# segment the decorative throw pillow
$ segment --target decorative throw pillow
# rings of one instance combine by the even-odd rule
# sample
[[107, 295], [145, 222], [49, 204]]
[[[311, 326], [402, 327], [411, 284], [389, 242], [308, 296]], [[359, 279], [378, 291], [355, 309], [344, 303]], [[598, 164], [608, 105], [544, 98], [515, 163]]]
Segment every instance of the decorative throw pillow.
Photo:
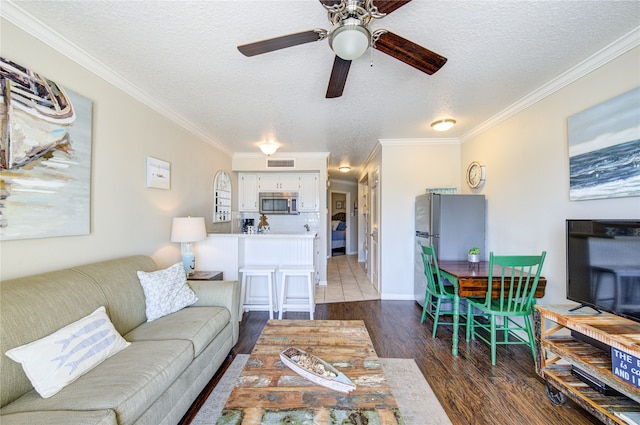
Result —
[[164, 316], [177, 311], [183, 308], [193, 304], [198, 300], [195, 294], [187, 284], [185, 271], [182, 261], [166, 269], [153, 272], [146, 272], [138, 271], [137, 274], [143, 289], [145, 296], [147, 321], [150, 322]]
[[5, 354], [13, 360], [21, 364], [25, 373], [36, 391], [44, 398], [49, 398], [55, 394], [106, 359], [130, 345], [116, 330], [107, 315], [103, 305], [89, 315], [63, 328], [48, 336], [25, 345], [8, 350]]

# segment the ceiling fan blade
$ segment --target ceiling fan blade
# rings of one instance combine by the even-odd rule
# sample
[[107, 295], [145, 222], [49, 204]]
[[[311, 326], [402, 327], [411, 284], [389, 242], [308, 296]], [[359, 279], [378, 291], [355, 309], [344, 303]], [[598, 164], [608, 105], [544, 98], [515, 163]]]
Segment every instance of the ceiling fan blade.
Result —
[[329, 7], [336, 6], [340, 4], [341, 2], [341, 0], [319, 0], [324, 6]]
[[285, 48], [320, 40], [322, 37], [321, 33], [315, 30], [311, 30], [309, 31], [301, 32], [273, 38], [252, 43], [241, 45], [237, 47], [240, 52], [246, 56], [253, 56]]
[[342, 96], [348, 74], [352, 60], [345, 60], [341, 58], [336, 55], [335, 58], [326, 95], [326, 98], [334, 98]]
[[412, 0], [374, 0], [373, 4], [377, 7], [378, 11], [381, 13], [389, 14], [397, 9], [410, 2]]
[[375, 44], [376, 49], [393, 57], [413, 67], [430, 75], [436, 72], [447, 62], [447, 58], [440, 55], [391, 32], [386, 32], [379, 37]]

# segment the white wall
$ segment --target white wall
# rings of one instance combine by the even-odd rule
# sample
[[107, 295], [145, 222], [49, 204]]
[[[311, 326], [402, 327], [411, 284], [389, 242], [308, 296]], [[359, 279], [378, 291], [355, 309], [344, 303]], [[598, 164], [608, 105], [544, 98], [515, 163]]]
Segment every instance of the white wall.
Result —
[[[0, 277], [6, 279], [106, 259], [135, 254], [151, 255], [161, 267], [180, 260], [179, 244], [169, 242], [172, 217], [185, 215], [204, 216], [210, 231], [224, 229], [228, 224], [212, 224], [212, 183], [216, 172], [222, 168], [230, 174], [231, 158], [130, 96], [3, 19], [0, 26], [1, 36], [0, 55], [36, 71], [69, 89], [93, 101], [93, 120], [91, 202], [91, 235], [82, 236], [6, 241], [0, 243]], [[171, 162], [171, 191], [145, 188], [146, 156], [150, 156]]]
[[486, 165], [486, 183], [479, 192], [486, 195], [488, 203], [488, 249], [500, 254], [534, 253], [546, 250], [547, 256], [542, 273], [548, 280], [547, 292], [541, 303], [565, 302], [565, 220], [569, 218], [640, 218], [640, 197], [603, 199], [584, 201], [569, 201], [567, 117], [616, 96], [640, 85], [640, 48], [635, 48], [507, 120], [462, 145], [462, 175], [468, 163], [474, 160]]
[[381, 140], [382, 153], [380, 185], [381, 189], [381, 220], [380, 231], [382, 299], [413, 299], [415, 235], [414, 220], [414, 205], [415, 197], [425, 193], [425, 188], [452, 187], [460, 188], [460, 143], [452, 140], [425, 140], [419, 141]]
[[[548, 252], [543, 272], [548, 281], [547, 292], [541, 303], [565, 303], [565, 219], [570, 218], [640, 218], [640, 198], [636, 197], [573, 202], [569, 201], [567, 117], [640, 85], [640, 48], [635, 48], [462, 144], [437, 145], [407, 141], [382, 141], [381, 176], [382, 193], [381, 258], [382, 299], [413, 299], [413, 218], [414, 198], [426, 188], [456, 186], [460, 193], [484, 193], [488, 202], [487, 249], [502, 254]], [[464, 175], [468, 164], [474, 160], [486, 165], [486, 183], [481, 189], [473, 191], [466, 185]]]

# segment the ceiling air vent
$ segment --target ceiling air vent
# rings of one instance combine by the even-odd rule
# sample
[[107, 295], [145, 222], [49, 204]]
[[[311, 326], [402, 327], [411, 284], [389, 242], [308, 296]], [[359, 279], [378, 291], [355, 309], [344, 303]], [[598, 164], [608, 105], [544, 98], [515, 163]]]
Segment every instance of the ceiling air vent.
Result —
[[267, 159], [267, 168], [295, 168], [295, 159]]

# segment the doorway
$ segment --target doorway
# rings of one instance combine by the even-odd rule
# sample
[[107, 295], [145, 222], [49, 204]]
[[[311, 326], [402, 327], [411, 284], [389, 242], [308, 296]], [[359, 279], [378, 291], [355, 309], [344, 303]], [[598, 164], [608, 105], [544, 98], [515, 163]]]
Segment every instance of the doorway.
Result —
[[350, 207], [350, 195], [348, 192], [330, 191], [330, 248], [331, 256], [338, 256], [347, 254], [349, 251], [350, 238], [349, 223], [349, 218], [351, 214]]

